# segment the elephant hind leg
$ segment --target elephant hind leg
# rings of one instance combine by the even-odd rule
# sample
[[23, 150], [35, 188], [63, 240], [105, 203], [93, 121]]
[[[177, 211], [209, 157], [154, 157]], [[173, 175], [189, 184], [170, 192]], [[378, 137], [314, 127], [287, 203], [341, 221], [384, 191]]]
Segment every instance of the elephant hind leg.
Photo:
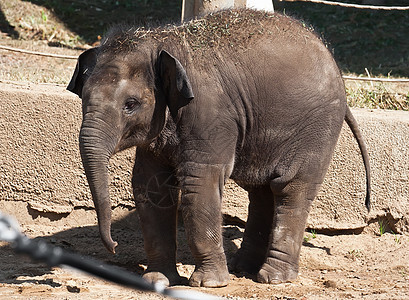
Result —
[[274, 211], [274, 196], [269, 185], [249, 189], [249, 210], [242, 244], [231, 262], [231, 270], [238, 272], [245, 272], [251, 274], [257, 274], [265, 260], [269, 244], [269, 239], [271, 231], [271, 227]]
[[286, 186], [281, 192], [274, 192], [274, 215], [272, 219], [271, 230], [268, 249], [266, 252], [266, 258], [257, 275], [257, 281], [264, 283], [278, 283], [292, 281], [296, 279], [298, 275], [300, 251], [302, 244], [306, 222], [312, 202], [316, 195], [320, 184], [293, 181]]

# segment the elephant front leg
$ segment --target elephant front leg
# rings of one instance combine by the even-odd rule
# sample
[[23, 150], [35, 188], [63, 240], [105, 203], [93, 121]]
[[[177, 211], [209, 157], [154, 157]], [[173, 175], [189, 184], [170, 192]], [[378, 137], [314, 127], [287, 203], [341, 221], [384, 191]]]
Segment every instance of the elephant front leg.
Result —
[[219, 166], [207, 166], [196, 164], [188, 165], [189, 173], [183, 176], [182, 187], [181, 207], [183, 216], [184, 224], [187, 235], [188, 242], [196, 264], [195, 270], [190, 279], [189, 285], [193, 286], [214, 287], [219, 287], [227, 285], [229, 277], [222, 239], [222, 229], [221, 200], [223, 187], [224, 183], [223, 172]]
[[171, 208], [161, 209], [157, 207], [152, 207], [152, 205], [147, 203], [138, 204], [138, 212], [144, 238], [144, 247], [148, 262], [148, 267], [143, 276], [143, 278], [150, 282], [163, 284], [166, 286], [178, 284], [181, 282], [181, 278], [178, 273], [176, 267], [176, 251], [177, 247], [176, 238], [176, 226], [177, 210]]
[[293, 281], [298, 277], [299, 259], [304, 233], [306, 222], [312, 201], [316, 195], [319, 185], [300, 183], [291, 183], [285, 189], [285, 191], [275, 194], [274, 201], [274, 213], [270, 238], [270, 243], [265, 261], [257, 275], [257, 281], [264, 283], [277, 283]]
[[179, 196], [179, 192], [175, 176], [169, 171], [159, 170], [150, 164], [146, 170], [142, 170], [135, 166], [133, 179], [134, 193], [140, 222], [142, 229], [144, 240], [144, 247], [148, 262], [148, 267], [143, 277], [147, 280], [151, 282], [161, 283], [167, 286], [181, 283], [181, 278], [178, 273], [176, 267], [176, 254], [177, 244], [176, 240], [177, 222], [177, 211]]

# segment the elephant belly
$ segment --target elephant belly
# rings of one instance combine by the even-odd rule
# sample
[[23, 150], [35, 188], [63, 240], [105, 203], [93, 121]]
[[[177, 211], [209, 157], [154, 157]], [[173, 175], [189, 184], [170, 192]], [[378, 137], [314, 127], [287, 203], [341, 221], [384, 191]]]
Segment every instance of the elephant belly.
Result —
[[231, 174], [230, 178], [234, 180], [238, 185], [246, 189], [253, 186], [259, 186], [269, 184], [271, 180], [275, 177], [275, 169], [277, 164], [278, 158], [272, 159], [267, 159], [267, 157], [248, 155], [244, 155], [236, 157], [236, 158], [232, 174]]

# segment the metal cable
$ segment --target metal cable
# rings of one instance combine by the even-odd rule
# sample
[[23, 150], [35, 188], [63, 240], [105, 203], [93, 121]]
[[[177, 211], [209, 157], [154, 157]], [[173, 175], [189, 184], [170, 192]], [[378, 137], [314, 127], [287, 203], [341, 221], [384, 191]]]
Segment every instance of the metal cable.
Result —
[[[405, 10], [409, 10], [409, 6], [383, 6], [365, 5], [351, 4], [332, 1], [320, 0], [285, 0], [283, 1], [294, 2], [298, 1], [301, 2], [309, 2], [319, 4], [323, 4], [328, 5], [345, 7], [350, 8], [364, 9], [379, 10], [389, 10], [387, 11], [398, 10], [402, 11]], [[282, 1], [284, 0], [279, 0]]]
[[21, 233], [18, 223], [15, 219], [0, 212], [0, 241], [12, 242], [12, 246], [17, 253], [25, 254], [37, 261], [47, 263], [49, 267], [62, 266], [69, 266], [106, 280], [125, 286], [139, 290], [149, 292], [154, 292], [177, 299], [203, 300], [207, 299], [211, 300], [222, 299], [215, 296], [188, 290], [166, 288], [164, 285], [160, 284], [149, 283], [141, 277], [118, 267], [108, 265], [96, 260], [63, 250], [62, 248], [53, 246], [42, 241], [33, 240]]
[[[5, 50], [11, 51], [28, 54], [44, 56], [56, 58], [73, 59], [77, 59], [78, 57], [77, 56], [59, 55], [52, 54], [32, 51], [28, 51], [20, 49], [4, 46], [0, 45], [0, 49]], [[389, 82], [409, 82], [409, 79], [402, 79], [380, 78], [358, 77], [352, 76], [348, 76], [344, 75], [343, 78], [347, 80], [364, 81], [368, 81]]]
[[346, 80], [365, 81], [387, 82], [396, 83], [409, 83], [409, 79], [401, 79], [385, 78], [367, 77], [359, 77], [343, 75], [342, 78]]
[[57, 54], [47, 53], [40, 52], [27, 50], [16, 48], [11, 47], [2, 45], [0, 45], [0, 49], [10, 51], [22, 53], [27, 54], [42, 56], [55, 58], [70, 59], [78, 59], [78, 56], [62, 55]]

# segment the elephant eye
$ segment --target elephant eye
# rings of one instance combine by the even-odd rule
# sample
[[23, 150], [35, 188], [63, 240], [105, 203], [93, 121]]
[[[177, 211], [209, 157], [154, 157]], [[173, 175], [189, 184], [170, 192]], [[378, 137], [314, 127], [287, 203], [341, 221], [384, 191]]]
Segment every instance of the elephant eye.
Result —
[[128, 98], [130, 99], [127, 99], [124, 105], [124, 111], [127, 113], [131, 113], [141, 105], [141, 104], [137, 99], [133, 98]]

